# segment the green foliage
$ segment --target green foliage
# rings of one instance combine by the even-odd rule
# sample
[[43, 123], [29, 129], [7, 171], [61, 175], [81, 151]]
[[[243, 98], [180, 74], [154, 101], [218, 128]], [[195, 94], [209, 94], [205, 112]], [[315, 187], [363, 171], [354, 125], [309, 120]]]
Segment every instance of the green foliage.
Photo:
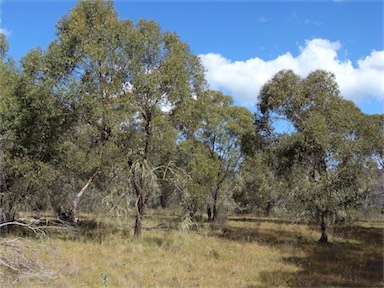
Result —
[[7, 55], [8, 49], [9, 49], [9, 45], [4, 34], [0, 33], [0, 60], [3, 61]]
[[279, 178], [273, 166], [270, 162], [270, 154], [260, 151], [258, 153], [247, 157], [241, 166], [242, 189], [238, 190], [234, 195], [234, 199], [239, 205], [239, 212], [254, 212], [266, 216], [280, 216], [285, 215], [286, 198], [283, 196], [286, 188], [285, 182]]
[[233, 206], [232, 194], [237, 187], [237, 174], [242, 158], [240, 146], [242, 137], [244, 135], [252, 130], [252, 116], [250, 112], [244, 108], [233, 106], [233, 102], [231, 98], [219, 92], [208, 90], [199, 100], [204, 104], [199, 107], [202, 109], [195, 112], [200, 116], [200, 121], [196, 123], [195, 119], [191, 119], [191, 127], [183, 127], [187, 137], [184, 141], [179, 144], [179, 165], [185, 169], [192, 179], [191, 189], [194, 193], [189, 193], [189, 200], [186, 207], [193, 215], [206, 204], [212, 214], [208, 216], [210, 220], [216, 220], [219, 207], [228, 206]]
[[324, 222], [329, 218], [336, 217], [341, 213], [346, 213], [349, 208], [355, 208], [362, 203], [372, 184], [371, 175], [376, 170], [372, 156], [379, 153], [383, 147], [378, 136], [375, 140], [373, 135], [379, 132], [379, 126], [367, 125], [371, 118], [361, 112], [352, 102], [345, 100], [341, 97], [333, 74], [323, 71], [315, 71], [302, 80], [291, 71], [281, 71], [263, 87], [260, 94], [259, 113], [258, 121], [266, 130], [274, 126], [274, 121], [282, 119], [289, 122], [294, 129], [293, 133], [280, 135], [275, 133], [268, 133], [275, 136], [274, 142], [269, 148], [275, 156], [273, 162], [277, 173], [285, 177], [291, 187], [288, 195], [292, 200], [291, 208], [302, 215], [310, 215]]

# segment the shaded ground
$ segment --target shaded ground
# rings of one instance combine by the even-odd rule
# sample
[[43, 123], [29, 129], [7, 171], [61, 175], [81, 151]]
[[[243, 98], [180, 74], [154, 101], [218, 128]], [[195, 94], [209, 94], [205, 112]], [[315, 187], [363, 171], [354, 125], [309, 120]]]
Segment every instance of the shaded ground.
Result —
[[[262, 275], [267, 286], [278, 286], [284, 278], [288, 286], [297, 287], [384, 287], [383, 269], [383, 229], [374, 227], [366, 228], [358, 226], [347, 226], [335, 229], [332, 234], [334, 240], [324, 244], [317, 243], [316, 238], [301, 234], [296, 231], [281, 231], [276, 227], [266, 228], [257, 223], [255, 228], [238, 227], [230, 225], [222, 230], [221, 237], [234, 241], [257, 242], [269, 246], [274, 246], [281, 250], [285, 262], [294, 264], [300, 268], [299, 272], [291, 273], [278, 272]], [[250, 222], [250, 218], [238, 219], [231, 220]], [[276, 224], [282, 224], [282, 220], [277, 220]], [[271, 224], [274, 220], [268, 220]]]

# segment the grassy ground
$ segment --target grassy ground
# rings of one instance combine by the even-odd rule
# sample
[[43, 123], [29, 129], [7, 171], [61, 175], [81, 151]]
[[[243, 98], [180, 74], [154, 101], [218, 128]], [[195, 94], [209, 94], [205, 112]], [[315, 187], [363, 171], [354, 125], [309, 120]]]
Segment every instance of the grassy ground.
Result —
[[47, 277], [40, 279], [31, 279], [11, 284], [15, 276], [8, 270], [1, 270], [3, 277], [0, 287], [167, 287], [297, 287], [383, 287], [383, 224], [379, 222], [359, 223], [353, 226], [346, 226], [333, 230], [328, 244], [318, 244], [319, 232], [317, 228], [302, 224], [293, 224], [276, 219], [231, 216], [225, 224], [213, 228], [204, 223], [197, 231], [190, 232], [180, 231], [174, 217], [167, 215], [159, 215], [146, 218], [142, 239], [133, 239], [131, 229], [107, 224], [90, 222], [84, 227], [80, 227], [76, 235], [61, 233], [45, 239], [32, 241], [52, 249], [42, 249], [38, 257], [45, 264]]

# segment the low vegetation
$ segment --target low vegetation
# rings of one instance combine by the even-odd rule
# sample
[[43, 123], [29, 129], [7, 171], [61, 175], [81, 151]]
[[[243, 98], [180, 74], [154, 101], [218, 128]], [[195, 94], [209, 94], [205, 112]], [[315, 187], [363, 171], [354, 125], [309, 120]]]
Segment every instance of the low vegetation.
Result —
[[[168, 213], [153, 212], [148, 218], [143, 227], [145, 231], [140, 239], [135, 238], [129, 230], [134, 228], [115, 224], [115, 221], [95, 221], [85, 220], [79, 224], [74, 233], [56, 230], [47, 238], [26, 237], [23, 241], [55, 249], [42, 249], [38, 256], [39, 263], [45, 263], [40, 275], [36, 272], [27, 280], [18, 278], [21, 274], [14, 273], [9, 269], [2, 267], [1, 274], [3, 287], [317, 287], [321, 286], [334, 287], [379, 287], [383, 285], [383, 225], [381, 221], [360, 222], [353, 225], [345, 224], [330, 231], [330, 243], [318, 244], [318, 227], [300, 223], [293, 223], [271, 218], [261, 218], [248, 215], [236, 216], [229, 216], [226, 222], [214, 225], [203, 221], [192, 231], [183, 230], [178, 217]], [[7, 247], [2, 247], [0, 251], [4, 253]]]

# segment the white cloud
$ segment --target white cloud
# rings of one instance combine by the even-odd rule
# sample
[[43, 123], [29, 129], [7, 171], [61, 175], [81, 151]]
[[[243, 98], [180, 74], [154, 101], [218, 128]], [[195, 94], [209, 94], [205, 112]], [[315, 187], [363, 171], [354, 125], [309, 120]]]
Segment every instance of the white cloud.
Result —
[[258, 94], [261, 87], [279, 71], [283, 69], [290, 69], [302, 77], [306, 77], [311, 72], [317, 69], [323, 69], [334, 73], [342, 94], [344, 98], [357, 102], [373, 99], [384, 103], [384, 51], [372, 51], [371, 54], [357, 61], [356, 66], [349, 60], [341, 61], [338, 57], [338, 52], [341, 47], [341, 43], [319, 38], [305, 41], [305, 45], [299, 48], [300, 54], [295, 57], [289, 52], [279, 56], [272, 60], [266, 61], [257, 57], [249, 59], [245, 61], [232, 61], [224, 57], [219, 54], [211, 53], [200, 55], [202, 62], [206, 69], [206, 77], [211, 89], [223, 90], [234, 97], [237, 101], [243, 105], [251, 107], [256, 103]]
[[10, 32], [4, 28], [2, 28], [2, 8], [1, 6], [3, 2], [3, 0], [0, 0], [0, 34], [3, 34], [7, 36], [11, 33]]
[[291, 15], [291, 17], [297, 24], [301, 25], [303, 24], [308, 25], [321, 26], [322, 24], [323, 23], [316, 20], [305, 18], [304, 20], [298, 17], [296, 13], [294, 11]]
[[256, 22], [263, 23], [271, 22], [271, 19], [270, 18], [260, 17], [256, 20], [258, 21]]

